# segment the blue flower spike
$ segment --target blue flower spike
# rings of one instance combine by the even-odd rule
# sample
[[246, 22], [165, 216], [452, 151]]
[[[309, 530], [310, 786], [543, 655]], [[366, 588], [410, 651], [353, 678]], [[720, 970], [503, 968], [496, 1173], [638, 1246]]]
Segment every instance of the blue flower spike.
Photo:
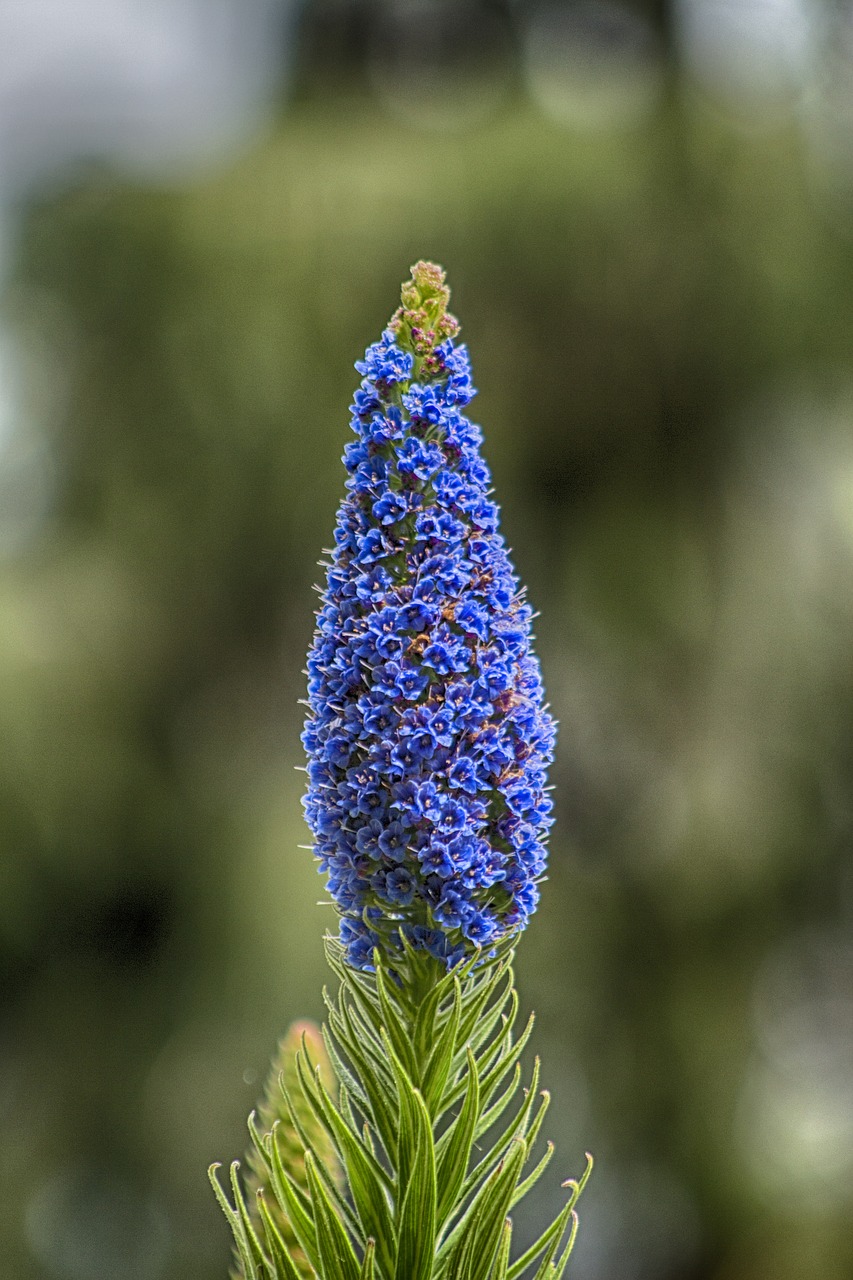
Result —
[[[555, 737], [531, 644], [531, 614], [507, 556], [477, 426], [464, 413], [475, 393], [441, 268], [419, 261], [402, 290], [402, 305], [361, 362], [345, 462], [348, 476], [308, 665], [308, 714], [302, 739], [308, 754], [306, 808], [319, 864], [340, 918], [339, 938], [326, 938], [327, 960], [339, 984], [336, 998], [327, 993], [323, 1040], [334, 1080], [325, 1080], [318, 1049], [304, 1036], [289, 1070], [280, 1075], [283, 1105], [251, 1116], [248, 1186], [233, 1162], [227, 1191], [212, 1165], [209, 1178], [234, 1236], [234, 1280], [562, 1280], [579, 1225], [576, 1206], [593, 1166], [563, 1184], [562, 1206], [533, 1242], [514, 1249], [512, 1212], [548, 1168], [554, 1149], [539, 1138], [550, 1097], [540, 1089], [538, 1059], [523, 1090], [520, 1062], [533, 1022], [516, 1035], [518, 1000], [511, 968], [517, 939], [536, 907], [552, 810], [545, 785]], [[288, 1122], [299, 1141], [280, 1141]]]
[[442, 269], [420, 261], [403, 287], [401, 308], [355, 368], [363, 376], [352, 406], [353, 439], [343, 456], [348, 476], [308, 666], [308, 716], [302, 738], [309, 758], [305, 809], [320, 867], [341, 917], [340, 936], [350, 966], [372, 969], [374, 948], [393, 956], [405, 941], [451, 967], [479, 949], [490, 948], [522, 930], [537, 905], [552, 811], [545, 780], [554, 747], [555, 725], [544, 704], [539, 668], [531, 647], [531, 613], [508, 556], [481, 449], [482, 433], [464, 413], [474, 394], [466, 348], [456, 342], [459, 324], [447, 310], [449, 294]]

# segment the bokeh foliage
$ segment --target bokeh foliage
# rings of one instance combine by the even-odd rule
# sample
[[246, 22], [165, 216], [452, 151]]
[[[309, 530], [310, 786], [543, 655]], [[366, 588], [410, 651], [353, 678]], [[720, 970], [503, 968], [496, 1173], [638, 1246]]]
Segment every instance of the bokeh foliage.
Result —
[[[0, 1255], [14, 1280], [211, 1280], [228, 1272], [228, 1241], [203, 1173], [212, 1157], [244, 1149], [243, 1127], [279, 1032], [295, 1016], [319, 1016], [324, 921], [299, 813], [299, 708], [318, 560], [339, 498], [353, 363], [388, 313], [410, 262], [428, 256], [446, 265], [482, 392], [475, 406], [519, 571], [540, 611], [538, 649], [561, 728], [550, 882], [518, 954], [522, 1000], [539, 1012], [536, 1036], [561, 1161], [591, 1148], [598, 1159], [571, 1272], [581, 1280], [845, 1280], [852, 1266], [853, 1166], [841, 1123], [851, 1025], [850, 749], [853, 544], [853, 256], [846, 215], [814, 188], [795, 133], [749, 138], [682, 101], [625, 133], [570, 135], [516, 105], [463, 135], [417, 133], [356, 98], [303, 105], [231, 167], [181, 190], [138, 190], [98, 172], [28, 210], [4, 313], [19, 342], [30, 457], [50, 495], [42, 518], [0, 567], [0, 712], [6, 744], [0, 765], [0, 1119]], [[542, 1202], [528, 1212], [529, 1239], [555, 1206]]]

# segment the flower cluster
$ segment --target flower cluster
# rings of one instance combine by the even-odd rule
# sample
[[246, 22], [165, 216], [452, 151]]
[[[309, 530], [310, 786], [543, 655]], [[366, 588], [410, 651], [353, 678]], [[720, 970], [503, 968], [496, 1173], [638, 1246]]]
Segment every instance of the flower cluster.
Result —
[[476, 947], [488, 947], [524, 926], [536, 905], [545, 862], [544, 838], [551, 821], [545, 771], [553, 752], [554, 724], [544, 705], [539, 669], [530, 646], [531, 611], [518, 587], [498, 526], [498, 507], [489, 499], [490, 474], [480, 454], [481, 432], [463, 413], [474, 394], [465, 347], [454, 344], [457, 323], [445, 312], [448, 293], [439, 268], [419, 262], [403, 292], [403, 307], [357, 367], [363, 378], [351, 412], [356, 439], [346, 448], [347, 494], [339, 510], [332, 556], [308, 665], [309, 713], [302, 738], [309, 757], [306, 811], [320, 865], [342, 918], [341, 937], [351, 966], [370, 968], [374, 947], [399, 948], [400, 933], [450, 966]]

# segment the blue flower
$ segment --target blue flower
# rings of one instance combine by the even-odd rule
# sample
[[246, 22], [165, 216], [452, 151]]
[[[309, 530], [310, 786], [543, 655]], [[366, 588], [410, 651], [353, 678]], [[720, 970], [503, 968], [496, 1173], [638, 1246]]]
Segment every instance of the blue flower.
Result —
[[409, 837], [406, 830], [400, 822], [393, 822], [384, 829], [378, 840], [380, 851], [387, 857], [397, 862], [402, 861], [409, 843]]
[[414, 436], [408, 436], [397, 451], [396, 465], [398, 473], [402, 476], [410, 475], [423, 482], [430, 480], [444, 465], [444, 455], [438, 445], [426, 442]]
[[398, 867], [386, 874], [384, 880], [384, 895], [391, 904], [401, 906], [409, 905], [413, 900], [417, 887], [417, 881], [411, 870], [403, 867]]
[[466, 350], [455, 342], [458, 326], [446, 312], [447, 292], [440, 269], [421, 263], [404, 289], [405, 305], [356, 367], [363, 377], [352, 407], [353, 443], [346, 448], [347, 494], [338, 513], [332, 557], [308, 663], [308, 715], [302, 739], [309, 757], [305, 806], [319, 865], [342, 919], [340, 936], [351, 966], [370, 969], [375, 947], [394, 954], [403, 936], [448, 966], [521, 930], [536, 906], [552, 809], [545, 782], [555, 737], [530, 639], [531, 610], [522, 597], [500, 532], [488, 468], [480, 455], [481, 433], [463, 412], [474, 394]]

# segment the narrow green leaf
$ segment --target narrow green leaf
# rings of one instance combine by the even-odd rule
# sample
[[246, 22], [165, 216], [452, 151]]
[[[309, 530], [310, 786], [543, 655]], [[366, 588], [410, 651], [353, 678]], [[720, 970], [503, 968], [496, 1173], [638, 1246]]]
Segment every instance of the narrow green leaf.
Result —
[[508, 1269], [506, 1280], [518, 1280], [528, 1266], [532, 1265], [544, 1251], [543, 1263], [537, 1272], [537, 1278], [545, 1275], [558, 1248], [571, 1213], [571, 1205], [566, 1205], [558, 1216], [539, 1237]]
[[[476, 997], [482, 995], [481, 1004], [487, 1000], [494, 983], [493, 977], [487, 970], [486, 965], [481, 964], [477, 975], [472, 979], [472, 971], [477, 967], [479, 955], [475, 953], [452, 969], [437, 982], [419, 1008], [416, 1019], [413, 1040], [419, 1060], [426, 1058], [435, 1038], [435, 1027], [441, 1025], [442, 1009], [451, 992], [458, 992], [461, 1011], [465, 1011]], [[478, 1015], [474, 1012], [472, 1026]]]
[[531, 1015], [525, 1029], [508, 1051], [487, 1073], [485, 1078], [481, 1077], [481, 1094], [485, 1106], [504, 1078], [512, 1069], [524, 1050], [533, 1028], [533, 1015]]
[[505, 990], [495, 998], [491, 1008], [483, 1012], [493, 992], [485, 990], [469, 1011], [464, 1011], [460, 1027], [460, 1042], [469, 1042], [476, 1053], [489, 1039], [503, 1017], [506, 1025], [512, 1025], [518, 1009], [513, 1006], [512, 998], [514, 990], [512, 983], [513, 977], [511, 970], [507, 975], [507, 984]]
[[343, 986], [351, 990], [361, 990], [368, 1000], [373, 1000], [373, 995], [371, 984], [372, 979], [369, 975], [348, 965], [345, 959], [344, 952], [335, 939], [327, 938], [325, 950], [328, 962]]
[[304, 1280], [291, 1258], [261, 1191], [258, 1197], [259, 1212], [263, 1223], [267, 1243], [275, 1271], [276, 1280]]
[[440, 1007], [452, 988], [459, 985], [453, 970], [437, 983], [422, 1002], [418, 1010], [414, 1025], [412, 1040], [415, 1053], [419, 1061], [425, 1060], [435, 1040], [436, 1021]]
[[387, 1066], [384, 1060], [382, 1037], [382, 1021], [376, 1030], [371, 1021], [364, 1017], [357, 1002], [346, 998], [352, 994], [342, 989], [339, 1007], [345, 1030], [343, 1046], [346, 1050], [353, 1044], [357, 1045], [372, 1064], [381, 1078], [388, 1077]]
[[413, 1095], [416, 1128], [415, 1153], [399, 1216], [398, 1246], [394, 1280], [430, 1280], [435, 1252], [437, 1191], [434, 1143], [431, 1121], [425, 1104], [420, 1094], [416, 1091]]
[[505, 1222], [495, 1263], [488, 1280], [505, 1280], [509, 1261], [512, 1232], [512, 1222], [508, 1217]]
[[240, 1216], [253, 1260], [259, 1266], [265, 1264], [267, 1260], [249, 1214], [238, 1178], [239, 1162], [233, 1161], [230, 1168], [230, 1177], [234, 1201]]
[[[300, 1052], [296, 1056], [296, 1071], [302, 1096], [317, 1124], [330, 1141], [339, 1156], [331, 1118], [344, 1123], [335, 1102], [323, 1084], [319, 1070], [312, 1068], [308, 1057]], [[307, 1139], [307, 1132], [302, 1125], [298, 1113], [297, 1100], [291, 1096], [283, 1085], [283, 1092], [293, 1124], [305, 1148], [311, 1150], [319, 1172], [333, 1199], [338, 1199], [337, 1182], [316, 1150], [316, 1144]]]
[[539, 1179], [550, 1162], [554, 1152], [554, 1146], [553, 1142], [548, 1142], [545, 1153], [529, 1176], [517, 1186], [511, 1202], [511, 1208], [521, 1201], [528, 1193]]
[[[530, 1118], [536, 1105], [537, 1099], [540, 1099], [540, 1112], [544, 1114], [549, 1102], [549, 1096], [545, 1094], [539, 1094], [538, 1087], [541, 1070], [540, 1060], [537, 1056], [534, 1060], [534, 1065], [530, 1084], [525, 1091], [525, 1099], [523, 1127], [522, 1133], [526, 1138], [529, 1132]], [[527, 1148], [528, 1154], [531, 1144], [528, 1140]]]
[[369, 1096], [370, 1112], [367, 1117], [371, 1122], [389, 1156], [393, 1156], [397, 1141], [397, 1118], [389, 1104], [389, 1098], [393, 1097], [394, 1087], [393, 1075], [387, 1072], [387, 1061], [380, 1076], [373, 1068], [373, 1064], [366, 1059], [361, 1046], [349, 1039], [343, 1046]]
[[[483, 1011], [493, 999], [499, 1006], [505, 1003], [513, 984], [510, 956], [490, 968], [484, 963], [475, 973], [464, 976], [460, 975], [460, 982], [463, 987], [463, 1015], [461, 1033], [470, 1040], [483, 1019]], [[503, 995], [497, 994], [506, 976], [507, 982]]]
[[[515, 1118], [505, 1132], [497, 1138], [494, 1144], [468, 1175], [460, 1194], [463, 1199], [486, 1174], [490, 1167], [504, 1159], [514, 1143], [521, 1141], [524, 1147], [526, 1160], [529, 1147], [526, 1138], [527, 1127], [530, 1111], [535, 1102], [536, 1095], [531, 1087], [525, 1094], [522, 1104]], [[538, 1070], [534, 1070], [534, 1084], [538, 1078]]]
[[497, 1254], [512, 1192], [525, 1158], [524, 1142], [517, 1142], [505, 1161], [494, 1170], [480, 1189], [446, 1244], [454, 1243], [448, 1270], [448, 1280], [485, 1280]]
[[332, 967], [341, 982], [341, 996], [345, 991], [363, 1016], [372, 1027], [374, 1035], [378, 1035], [381, 1025], [381, 1016], [371, 978], [346, 964], [342, 959], [329, 960]]
[[442, 1150], [438, 1165], [438, 1175], [439, 1197], [437, 1215], [439, 1230], [443, 1230], [457, 1199], [466, 1174], [479, 1113], [479, 1083], [477, 1070], [473, 1055], [468, 1049], [468, 1087], [463, 1106], [449, 1133], [449, 1140]]
[[387, 1054], [394, 1075], [398, 1105], [397, 1134], [395, 1174], [399, 1195], [403, 1194], [409, 1180], [416, 1153], [417, 1118], [413, 1098], [414, 1089], [408, 1074], [396, 1054], [389, 1037], [385, 1035], [385, 1041]]
[[573, 1249], [576, 1238], [578, 1226], [578, 1217], [576, 1212], [573, 1208], [571, 1211], [571, 1226], [568, 1240], [563, 1253], [558, 1261], [552, 1268], [553, 1280], [560, 1280], [564, 1272]]
[[218, 1171], [222, 1166], [218, 1163], [213, 1163], [208, 1170], [208, 1175], [217, 1200], [230, 1226], [241, 1265], [247, 1280], [263, 1280], [258, 1275], [251, 1248], [247, 1239], [241, 1214], [233, 1208], [219, 1182]]
[[388, 1069], [388, 1062], [384, 1054], [384, 1046], [380, 1043], [383, 1057], [380, 1062], [378, 1053], [368, 1052], [368, 1047], [353, 1023], [351, 1007], [344, 1002], [341, 1007], [342, 1033], [338, 1039], [356, 1071], [370, 1101], [371, 1118], [384, 1139], [384, 1134], [381, 1121], [385, 1120], [392, 1125], [392, 1112], [387, 1103], [388, 1094], [393, 1091], [393, 1074]]
[[[352, 1133], [360, 1137], [362, 1144], [371, 1157], [376, 1158], [376, 1147], [372, 1131], [369, 1123], [364, 1117], [364, 1113], [360, 1112], [356, 1113], [351, 1104], [348, 1091], [345, 1086], [341, 1085], [339, 1090], [338, 1101], [338, 1109], [345, 1122]], [[393, 1181], [383, 1166], [379, 1165], [385, 1180], [386, 1189], [390, 1192], [393, 1186]]]
[[568, 1179], [561, 1184], [564, 1188], [569, 1187], [572, 1192], [569, 1203], [574, 1206], [582, 1193], [592, 1173], [594, 1164], [593, 1157], [587, 1152], [585, 1169], [580, 1179]]
[[[319, 1175], [336, 1210], [351, 1230], [357, 1231], [358, 1223], [350, 1206], [340, 1193], [338, 1185], [326, 1163], [319, 1155], [315, 1145], [309, 1139], [298, 1115], [295, 1103], [286, 1088], [282, 1085], [285, 1101], [289, 1111], [291, 1123], [304, 1148], [311, 1151]], [[332, 1141], [332, 1146], [340, 1159], [340, 1153], [329, 1130], [322, 1108], [314, 1096], [307, 1093], [304, 1082], [300, 1079], [303, 1095], [317, 1122]], [[304, 1064], [300, 1065], [298, 1053], [296, 1062], [297, 1072], [308, 1070]]]
[[366, 1177], [375, 1181], [379, 1189], [390, 1193], [393, 1187], [392, 1180], [387, 1172], [376, 1159], [369, 1145], [365, 1146], [357, 1128], [345, 1120], [339, 1108], [317, 1075], [314, 1080], [317, 1086], [317, 1098], [323, 1113], [324, 1123], [333, 1140], [341, 1144], [341, 1155], [346, 1159], [350, 1151]]
[[372, 1238], [367, 1240], [361, 1270], [359, 1276], [359, 1280], [374, 1280], [375, 1266], [375, 1242]]
[[[548, 1280], [560, 1280], [566, 1267], [575, 1243], [578, 1227], [578, 1217], [574, 1207], [589, 1179], [593, 1169], [593, 1157], [586, 1152], [586, 1167], [580, 1179], [569, 1179], [561, 1185], [570, 1188], [571, 1194], [566, 1209], [570, 1216], [571, 1225], [568, 1239], [562, 1255], [558, 1261], [550, 1267], [548, 1274]], [[544, 1280], [537, 1273], [535, 1280]]]
[[517, 1094], [521, 1078], [521, 1066], [517, 1063], [514, 1068], [512, 1078], [504, 1091], [492, 1105], [483, 1112], [478, 1122], [475, 1138], [480, 1138], [491, 1129]]
[[395, 1251], [395, 1232], [386, 1194], [391, 1187], [389, 1176], [346, 1124], [318, 1076], [314, 1082], [317, 1089], [317, 1102], [323, 1123], [330, 1135], [346, 1168], [348, 1185], [358, 1217], [362, 1235], [374, 1238], [378, 1243], [382, 1268], [389, 1271]]
[[[516, 1060], [512, 1056], [514, 1046], [513, 1043], [510, 1018], [504, 1018], [501, 1029], [485, 1049], [471, 1045], [477, 1059], [481, 1082], [481, 1098], [486, 1106], [489, 1096], [498, 1086], [502, 1077], [498, 1071], [503, 1065], [508, 1071]], [[457, 1085], [456, 1090], [448, 1090], [446, 1100], [448, 1107], [456, 1102], [464, 1089], [464, 1081], [461, 1086]]]
[[387, 986], [380, 961], [377, 965], [375, 976], [377, 992], [381, 1008], [384, 1027], [398, 1057], [410, 1079], [417, 1084], [420, 1079], [419, 1064], [415, 1063], [410, 1037], [402, 1021], [398, 1012], [394, 1009], [388, 993]]
[[311, 1194], [318, 1253], [320, 1257], [320, 1269], [324, 1280], [359, 1280], [360, 1267], [349, 1237], [318, 1175], [312, 1153], [305, 1151], [305, 1170]]
[[544, 1090], [539, 1093], [540, 1103], [539, 1107], [527, 1132], [527, 1139], [528, 1153], [531, 1151], [537, 1139], [545, 1116], [550, 1106], [551, 1096], [548, 1090]]
[[311, 1201], [294, 1183], [282, 1165], [278, 1144], [273, 1136], [271, 1147], [272, 1162], [271, 1171], [273, 1189], [281, 1207], [287, 1215], [297, 1241], [315, 1269], [319, 1268], [319, 1255]]
[[477, 1216], [482, 1214], [483, 1198], [500, 1174], [504, 1166], [502, 1162], [489, 1171], [482, 1179], [479, 1185], [472, 1188], [469, 1181], [468, 1191], [460, 1192], [451, 1215], [451, 1219], [456, 1215], [460, 1207], [464, 1206], [456, 1222], [440, 1244], [437, 1257], [439, 1262], [443, 1264], [458, 1258], [461, 1245], [469, 1232], [476, 1227]]
[[494, 1184], [491, 1194], [484, 1199], [484, 1212], [478, 1230], [478, 1242], [472, 1245], [474, 1262], [471, 1272], [471, 1280], [486, 1280], [494, 1258], [500, 1245], [512, 1192], [524, 1159], [524, 1153], [514, 1151], [510, 1155]]
[[214, 1162], [208, 1168], [208, 1176], [218, 1203], [229, 1223], [235, 1223], [239, 1226], [240, 1220], [239, 1216], [233, 1208], [223, 1190], [217, 1173], [222, 1167], [221, 1162]]
[[328, 1028], [324, 1027], [323, 1032], [324, 1043], [336, 1077], [340, 1085], [345, 1088], [361, 1110], [365, 1111], [369, 1106], [366, 1094], [361, 1084], [347, 1067], [338, 1053], [333, 1037]]
[[452, 1061], [461, 1018], [460, 997], [457, 987], [451, 1013], [429, 1056], [423, 1075], [422, 1091], [427, 1108], [431, 1115], [436, 1115], [442, 1100]]
[[269, 1171], [271, 1163], [270, 1149], [266, 1140], [267, 1135], [262, 1132], [257, 1121], [257, 1113], [253, 1110], [249, 1115], [247, 1122], [247, 1126], [254, 1146]]
[[488, 980], [481, 984], [473, 983], [467, 993], [467, 1000], [463, 1007], [462, 1031], [467, 1033], [471, 1042], [484, 1042], [491, 1034], [500, 1017], [508, 1013], [515, 988], [511, 968], [507, 967], [491, 974]]

